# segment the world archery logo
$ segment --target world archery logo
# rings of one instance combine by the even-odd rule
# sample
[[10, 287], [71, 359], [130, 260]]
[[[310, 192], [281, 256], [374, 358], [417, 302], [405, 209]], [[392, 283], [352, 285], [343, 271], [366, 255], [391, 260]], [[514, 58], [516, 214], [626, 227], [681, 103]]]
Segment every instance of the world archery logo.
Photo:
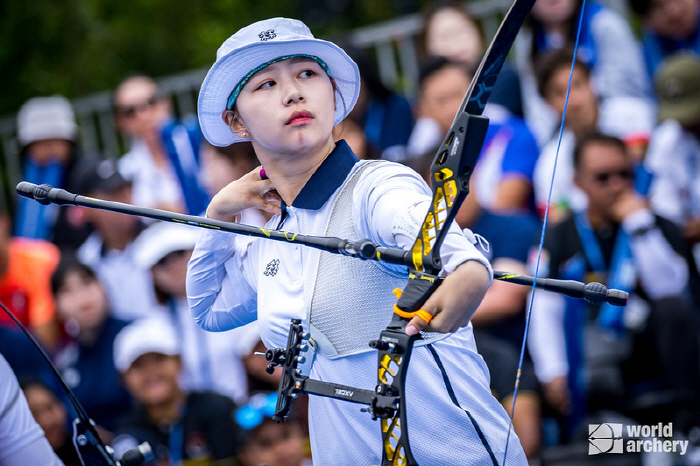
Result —
[[265, 277], [266, 276], [275, 276], [277, 273], [279, 269], [279, 265], [280, 263], [279, 259], [274, 259], [268, 263], [264, 272]]
[[261, 41], [265, 41], [273, 39], [277, 37], [276, 33], [273, 29], [269, 29], [265, 31], [261, 31], [258, 35]]
[[604, 423], [600, 424], [589, 424], [589, 455], [604, 453], [623, 453], [622, 424], [614, 423]]

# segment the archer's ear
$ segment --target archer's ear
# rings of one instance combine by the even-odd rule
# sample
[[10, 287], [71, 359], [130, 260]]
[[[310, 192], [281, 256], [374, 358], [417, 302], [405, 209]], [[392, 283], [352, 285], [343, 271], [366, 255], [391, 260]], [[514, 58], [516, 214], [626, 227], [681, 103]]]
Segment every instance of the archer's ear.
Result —
[[248, 137], [248, 132], [245, 126], [241, 121], [237, 114], [232, 110], [226, 109], [222, 114], [222, 118], [225, 122], [237, 136], [244, 138]]

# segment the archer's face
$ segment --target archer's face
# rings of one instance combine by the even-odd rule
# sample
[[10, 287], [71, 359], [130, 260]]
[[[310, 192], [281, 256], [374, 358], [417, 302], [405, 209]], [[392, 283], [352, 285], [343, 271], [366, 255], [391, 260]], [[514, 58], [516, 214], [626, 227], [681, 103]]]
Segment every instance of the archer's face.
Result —
[[332, 132], [334, 124], [334, 90], [330, 79], [320, 65], [311, 59], [296, 57], [269, 65], [252, 76], [244, 86], [236, 101], [236, 118], [249, 134], [257, 153], [259, 149], [268, 154], [303, 154], [332, 144]]

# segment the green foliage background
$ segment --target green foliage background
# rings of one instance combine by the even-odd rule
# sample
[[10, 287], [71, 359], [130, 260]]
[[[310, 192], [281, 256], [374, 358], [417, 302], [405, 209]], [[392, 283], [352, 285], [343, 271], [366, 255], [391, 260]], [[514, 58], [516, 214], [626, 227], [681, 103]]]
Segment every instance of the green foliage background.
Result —
[[219, 45], [236, 30], [254, 21], [274, 16], [295, 17], [306, 21], [316, 36], [337, 36], [356, 27], [367, 25], [419, 10], [423, 3], [416, 0], [203, 0], [199, 1], [137, 0], [0, 0], [0, 101], [0, 115], [16, 112], [25, 100], [35, 96], [59, 93], [71, 98], [110, 89], [127, 73], [138, 71], [157, 77], [211, 65]]

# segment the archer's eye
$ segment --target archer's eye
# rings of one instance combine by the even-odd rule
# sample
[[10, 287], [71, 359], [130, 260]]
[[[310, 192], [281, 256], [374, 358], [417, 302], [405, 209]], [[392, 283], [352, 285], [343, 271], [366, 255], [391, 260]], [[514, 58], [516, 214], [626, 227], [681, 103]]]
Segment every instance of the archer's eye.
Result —
[[313, 70], [309, 69], [305, 70], [303, 70], [299, 75], [300, 77], [307, 78], [314, 76], [316, 74]]
[[273, 80], [269, 80], [262, 83], [258, 86], [258, 89], [268, 89], [272, 87], [276, 84]]

